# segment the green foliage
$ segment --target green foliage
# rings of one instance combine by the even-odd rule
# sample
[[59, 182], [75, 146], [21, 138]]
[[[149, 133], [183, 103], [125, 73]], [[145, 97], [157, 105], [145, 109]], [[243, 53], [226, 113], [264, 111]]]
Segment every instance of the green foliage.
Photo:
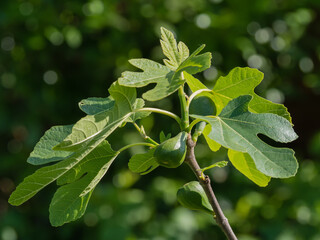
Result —
[[269, 182], [271, 179], [271, 177], [267, 176], [261, 172], [257, 169], [255, 163], [252, 158], [249, 154], [236, 151], [229, 149], [228, 152], [228, 156], [234, 167], [248, 178], [258, 185], [258, 186], [263, 187], [267, 186]]
[[62, 160], [71, 155], [71, 153], [67, 151], [54, 151], [52, 148], [56, 145], [60, 143], [62, 141], [71, 133], [73, 125], [69, 125], [65, 126], [55, 126], [46, 131], [44, 135], [36, 145], [34, 149], [27, 160], [28, 163], [35, 165], [47, 164], [48, 163]]
[[60, 186], [54, 195], [49, 208], [50, 216], [50, 221], [53, 226], [60, 226], [68, 222], [76, 220], [84, 214], [91, 195], [95, 187], [108, 170], [113, 161], [119, 153], [113, 151], [107, 141], [103, 141], [101, 144], [88, 154], [86, 158], [59, 178], [57, 180], [57, 184]]
[[159, 136], [160, 142], [161, 143], [171, 138], [171, 133], [168, 133], [167, 137], [163, 131], [161, 131]]
[[273, 103], [257, 95], [254, 91], [255, 87], [263, 80], [263, 73], [256, 69], [248, 68], [238, 68], [240, 67], [232, 69], [229, 74], [225, 77], [220, 77], [212, 90], [214, 102], [216, 103], [218, 113], [227, 105], [229, 101], [242, 95], [250, 94], [253, 97], [249, 104], [249, 111], [256, 113], [271, 113], [276, 114], [285, 118], [291, 122], [291, 118], [285, 106], [280, 104]]
[[99, 113], [105, 111], [112, 109], [115, 103], [115, 102], [113, 99], [109, 98], [87, 98], [89, 99], [85, 99], [79, 102], [79, 108], [84, 112], [89, 115], [94, 115]]
[[[228, 155], [230, 160], [239, 171], [259, 186], [266, 186], [272, 177], [279, 178], [295, 176], [298, 166], [293, 150], [286, 148], [275, 148], [262, 141], [257, 134], [263, 134], [276, 141], [286, 143], [294, 140], [298, 137], [293, 130], [289, 113], [283, 105], [273, 103], [258, 96], [253, 90], [261, 82], [263, 75], [259, 70], [247, 68], [235, 68], [225, 77], [219, 77], [212, 91], [192, 75], [202, 72], [211, 66], [211, 53], [198, 54], [204, 49], [203, 44], [190, 55], [188, 47], [182, 42], [177, 43], [172, 33], [161, 27], [161, 46], [165, 56], [164, 65], [148, 59], [139, 58], [128, 60], [132, 65], [142, 70], [142, 72], [133, 72], [125, 71], [118, 80], [108, 89], [110, 96], [103, 98], [90, 98], [82, 100], [79, 104], [80, 109], [87, 114], [73, 125], [54, 127], [47, 131], [30, 155], [28, 162], [36, 165], [60, 161], [55, 164], [43, 167], [25, 179], [12, 194], [9, 201], [12, 205], [21, 205], [50, 183], [57, 181], [59, 187], [50, 204], [50, 221], [53, 226], [59, 226], [79, 218], [83, 215], [94, 189], [119, 154], [130, 147], [144, 145], [150, 148], [146, 153], [136, 154], [130, 158], [128, 166], [131, 171], [143, 175], [149, 173], [159, 166], [170, 168], [177, 168], [184, 162], [187, 151], [186, 139], [193, 134], [192, 138], [196, 142], [200, 135], [204, 136], [210, 149], [215, 152], [222, 146], [229, 149]], [[162, 131], [160, 134], [160, 145], [146, 134], [143, 125], [139, 126], [139, 120], [148, 116], [153, 112], [160, 113], [173, 118], [180, 124], [180, 133], [171, 138], [171, 132], [166, 136]], [[192, 182], [183, 186], [178, 192], [178, 199], [183, 206], [192, 209], [202, 210], [212, 214], [212, 209], [199, 182]], [[181, 108], [181, 119], [175, 114], [165, 110], [154, 108], [144, 108], [145, 104], [144, 100], [136, 97], [136, 89], [152, 83], [156, 84], [154, 88], [143, 93], [142, 96], [145, 100], [154, 101], [160, 100], [178, 91]], [[117, 151], [113, 151], [106, 139], [118, 128], [124, 127], [127, 123], [134, 125], [145, 141], [124, 146]], [[216, 166], [225, 167], [227, 162], [223, 161], [203, 168], [203, 171]], [[184, 89], [187, 84], [193, 93], [189, 96], [185, 96]], [[189, 124], [189, 117], [196, 119]]]
[[187, 133], [185, 132], [181, 132], [174, 137], [167, 140], [163, 142], [158, 146], [156, 148], [154, 154], [154, 156], [158, 164], [161, 166], [169, 168], [175, 168], [179, 166], [183, 163], [186, 153], [187, 149], [186, 144]]
[[294, 176], [296, 174], [298, 166], [297, 161], [294, 156], [293, 150], [285, 148], [275, 148], [268, 145], [258, 138], [257, 134], [263, 134], [276, 141], [286, 143], [295, 140], [297, 137], [289, 121], [277, 115], [268, 113], [260, 114], [255, 114], [248, 111], [248, 105], [252, 98], [250, 95], [243, 95], [229, 102], [227, 106], [222, 110], [219, 116], [207, 116], [191, 115], [196, 118], [208, 122], [211, 127], [211, 131], [208, 136], [225, 147], [231, 149], [242, 152], [247, 152], [253, 159], [258, 170], [270, 177], [283, 178]]
[[157, 162], [155, 157], [154, 154], [155, 149], [152, 149], [147, 152], [148, 153], [141, 154], [137, 154], [131, 157], [128, 164], [129, 169], [133, 172], [138, 173], [142, 175], [149, 173], [159, 166], [158, 162]]
[[[86, 146], [88, 142], [94, 143], [95, 142], [106, 137], [119, 127], [123, 122], [128, 121], [129, 117], [136, 111], [135, 107], [141, 108], [141, 105], [139, 99], [136, 99], [136, 93], [135, 89], [123, 87], [116, 83], [114, 83], [109, 89], [110, 94], [115, 101], [114, 107], [107, 111], [99, 112], [93, 115], [88, 115], [77, 122], [73, 127], [72, 131], [61, 143], [54, 147], [55, 150], [63, 150], [74, 151]], [[107, 135], [103, 134], [107, 132]]]
[[164, 59], [164, 62], [167, 67], [174, 71], [176, 70], [185, 59], [189, 57], [189, 50], [187, 46], [182, 42], [179, 42], [177, 46], [176, 40], [172, 32], [164, 28], [161, 28], [161, 38], [160, 42], [164, 55], [169, 59]]
[[203, 71], [211, 66], [211, 54], [209, 53], [198, 55], [200, 51], [204, 48], [204, 44], [189, 56], [189, 51], [185, 44], [180, 42], [178, 48], [175, 40], [170, 32], [162, 28], [162, 36], [161, 45], [165, 55], [170, 59], [164, 63], [170, 67], [168, 67], [147, 59], [134, 59], [128, 60], [132, 65], [144, 71], [142, 72], [124, 72], [119, 79], [119, 84], [129, 87], [142, 87], [152, 83], [157, 83], [157, 85], [152, 89], [143, 94], [143, 98], [149, 101], [156, 101], [165, 98], [176, 91], [184, 84], [185, 80], [181, 78], [181, 73], [184, 71], [188, 73], [193, 74]]
[[209, 214], [214, 214], [213, 210], [203, 189], [199, 182], [195, 181], [191, 181], [183, 185], [177, 192], [177, 199], [181, 205], [185, 207], [186, 208], [193, 210], [199, 210]]

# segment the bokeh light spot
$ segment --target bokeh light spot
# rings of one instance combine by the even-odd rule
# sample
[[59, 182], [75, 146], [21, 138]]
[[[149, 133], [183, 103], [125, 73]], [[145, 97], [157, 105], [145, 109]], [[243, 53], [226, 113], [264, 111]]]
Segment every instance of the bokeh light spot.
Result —
[[286, 43], [284, 39], [281, 37], [278, 36], [274, 38], [271, 42], [271, 48], [276, 51], [281, 51], [286, 47]]
[[128, 170], [124, 170], [113, 176], [113, 183], [116, 187], [121, 188], [128, 188], [134, 184], [138, 179], [139, 177], [130, 171]]
[[49, 85], [54, 85], [58, 80], [58, 76], [56, 72], [52, 70], [49, 70], [45, 72], [43, 76], [43, 78], [44, 82], [48, 84]]
[[217, 78], [218, 74], [218, 72], [216, 68], [214, 67], [212, 67], [208, 69], [203, 72], [203, 74], [206, 80], [211, 81], [215, 80]]
[[1, 234], [2, 240], [16, 240], [18, 237], [16, 230], [14, 228], [7, 226], [8, 227], [4, 227], [2, 230], [2, 233]]
[[222, 183], [226, 181], [228, 177], [228, 170], [227, 172], [226, 168], [216, 168], [212, 169], [212, 177], [214, 180], [214, 181], [218, 183]]
[[311, 72], [313, 70], [314, 66], [312, 59], [311, 59], [308, 57], [303, 57], [305, 58], [301, 58], [299, 62], [299, 67], [302, 72], [307, 73]]
[[25, 3], [21, 3], [19, 6], [19, 9], [20, 13], [24, 16], [29, 16], [33, 11], [33, 5], [29, 2], [23, 2]]
[[278, 103], [283, 104], [285, 99], [284, 94], [279, 90], [275, 88], [271, 88], [267, 90], [266, 94], [266, 98], [271, 101], [275, 103]]
[[288, 28], [286, 22], [282, 20], [278, 20], [274, 21], [272, 25], [274, 30], [277, 34], [282, 34], [286, 32]]
[[211, 19], [209, 15], [204, 13], [197, 15], [195, 21], [197, 26], [202, 29], [205, 29], [209, 27], [211, 23]]
[[9, 51], [13, 50], [13, 49], [15, 46], [15, 41], [13, 37], [7, 36], [8, 37], [4, 37], [1, 41], [1, 48], [5, 51]]
[[15, 86], [16, 82], [16, 78], [14, 74], [8, 73], [4, 73], [1, 77], [1, 82], [3, 87], [9, 89], [13, 88]]
[[53, 45], [57, 46], [62, 44], [64, 40], [64, 37], [62, 33], [54, 27], [50, 26], [45, 29], [45, 34], [48, 39]]
[[250, 22], [247, 26], [247, 32], [252, 35], [254, 35], [260, 28], [260, 24], [257, 22]]
[[307, 24], [311, 22], [313, 17], [312, 18], [312, 14], [311, 10], [302, 8], [300, 9], [298, 9], [295, 16], [296, 16], [296, 19], [298, 23], [303, 24]]
[[56, 31], [57, 32], [53, 32], [50, 36], [50, 38], [49, 38], [52, 44], [55, 45], [61, 45], [63, 42], [63, 38], [64, 40], [63, 36], [60, 32]]
[[255, 68], [260, 69], [263, 65], [263, 58], [259, 55], [253, 54], [255, 55], [251, 55], [248, 59], [247, 61], [248, 65], [252, 68]]
[[64, 29], [64, 33], [67, 44], [72, 48], [77, 48], [81, 45], [82, 41], [82, 36], [80, 32], [77, 28], [70, 26], [69, 26]]
[[306, 206], [300, 206], [297, 210], [297, 212], [296, 216], [299, 223], [300, 222], [302, 224], [306, 224], [310, 222], [311, 218], [311, 213], [310, 209]]
[[224, 1], [222, 0], [209, 0], [212, 2], [216, 4], [218, 4]]
[[255, 38], [258, 43], [263, 44], [268, 42], [272, 39], [273, 33], [271, 29], [267, 28], [265, 28], [257, 30], [255, 34]]
[[102, 1], [97, 0], [84, 4], [82, 9], [83, 13], [87, 16], [98, 15], [103, 13], [104, 11], [104, 3]]

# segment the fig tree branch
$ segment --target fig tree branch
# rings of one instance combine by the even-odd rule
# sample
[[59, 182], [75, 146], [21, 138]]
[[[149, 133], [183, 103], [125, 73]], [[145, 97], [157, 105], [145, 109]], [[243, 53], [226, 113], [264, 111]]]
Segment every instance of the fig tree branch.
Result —
[[237, 240], [237, 238], [232, 229], [220, 206], [216, 198], [214, 193], [210, 182], [210, 178], [206, 175], [204, 175], [199, 166], [195, 156], [194, 151], [195, 144], [192, 140], [191, 136], [189, 133], [187, 140], [187, 152], [185, 161], [193, 171], [204, 190], [213, 209], [215, 213], [215, 220], [216, 222], [225, 234], [228, 239], [231, 240]]

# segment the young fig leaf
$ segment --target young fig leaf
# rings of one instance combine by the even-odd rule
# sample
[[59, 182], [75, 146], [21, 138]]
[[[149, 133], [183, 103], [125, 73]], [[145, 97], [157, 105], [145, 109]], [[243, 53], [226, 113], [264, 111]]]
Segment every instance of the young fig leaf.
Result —
[[177, 43], [173, 33], [163, 27], [161, 27], [161, 38], [160, 43], [164, 54], [168, 59], [164, 60], [165, 65], [171, 69], [171, 70], [175, 71], [184, 60], [189, 57], [189, 50], [187, 46], [182, 42], [179, 42], [178, 46]]
[[156, 149], [151, 149], [147, 152], [142, 154], [137, 154], [131, 157], [128, 164], [129, 169], [133, 172], [138, 173], [142, 175], [148, 174], [149, 173], [159, 166], [159, 165], [155, 159], [154, 154], [154, 150]]
[[199, 182], [195, 181], [190, 181], [192, 182], [187, 183], [180, 188], [177, 193], [177, 199], [182, 206], [189, 209], [194, 210], [199, 210], [212, 215], [214, 213], [212, 208], [204, 191]]
[[128, 87], [142, 87], [152, 83], [156, 83], [156, 86], [152, 89], [144, 93], [142, 96], [145, 100], [152, 101], [156, 101], [165, 98], [176, 91], [185, 83], [185, 79], [182, 77], [182, 73], [185, 72], [190, 74], [194, 74], [201, 72], [210, 67], [211, 63], [211, 53], [208, 52], [200, 55], [198, 55], [203, 49], [205, 45], [202, 45], [189, 56], [189, 52], [184, 43], [179, 43], [177, 49], [177, 45], [172, 33], [162, 27], [162, 36], [163, 38], [161, 42], [165, 55], [170, 59], [165, 62], [166, 66], [150, 60], [148, 59], [134, 59], [128, 60], [132, 65], [142, 70], [144, 72], [137, 72], [125, 71], [118, 80], [119, 84]]
[[159, 135], [160, 143], [161, 143], [171, 138], [171, 133], [168, 133], [167, 137], [163, 131], [161, 131]]

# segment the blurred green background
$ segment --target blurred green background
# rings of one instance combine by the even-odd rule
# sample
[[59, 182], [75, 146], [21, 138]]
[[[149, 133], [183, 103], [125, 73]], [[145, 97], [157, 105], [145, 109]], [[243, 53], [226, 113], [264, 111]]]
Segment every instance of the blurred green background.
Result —
[[[320, 129], [319, 125], [320, 107], [320, 77], [319, 73], [320, 45], [320, 0], [314, 0], [157, 0], [153, 1], [141, 0], [91, 0], [87, 1], [51, 0], [0, 0], [0, 176], [0, 240], [33, 239], [91, 239], [138, 240], [151, 239], [157, 240], [174, 239], [189, 240], [225, 239], [221, 231], [209, 216], [182, 208], [176, 201], [176, 191], [182, 184], [195, 179], [190, 170], [184, 166], [174, 170], [158, 169], [144, 177], [130, 173], [126, 167], [130, 154], [144, 151], [138, 148], [122, 154], [95, 190], [84, 217], [75, 222], [56, 228], [49, 226], [48, 207], [56, 187], [52, 184], [20, 207], [13, 207], [7, 204], [8, 197], [18, 183], [38, 168], [25, 163], [36, 142], [53, 125], [72, 124], [84, 115], [76, 106], [80, 100], [89, 97], [105, 97], [110, 84], [117, 79], [124, 70], [133, 69], [128, 63], [127, 59], [143, 57], [159, 61], [163, 58], [159, 44], [160, 25], [170, 29], [194, 51], [202, 42], [213, 55], [213, 66], [198, 77], [211, 87], [220, 75], [225, 75], [235, 66], [259, 68], [265, 75], [265, 79], [257, 90], [259, 94], [275, 102], [284, 103], [291, 113], [299, 139], [288, 146], [294, 148], [301, 167], [296, 177], [283, 180], [273, 179], [267, 188], [259, 188], [234, 169], [230, 163], [226, 168], [213, 170], [209, 173], [213, 180], [213, 187], [225, 213], [239, 238], [243, 240], [267, 239], [286, 240], [320, 239]], [[173, 120], [157, 115], [143, 120], [147, 132], [153, 131], [152, 137], [157, 138], [160, 131], [177, 133], [178, 129]], [[125, 126], [110, 137], [114, 150], [139, 138], [133, 127]], [[201, 141], [196, 150], [201, 166], [227, 158], [224, 150], [212, 154]], [[173, 111], [179, 111], [177, 96], [172, 96], [165, 100], [150, 104]]]

